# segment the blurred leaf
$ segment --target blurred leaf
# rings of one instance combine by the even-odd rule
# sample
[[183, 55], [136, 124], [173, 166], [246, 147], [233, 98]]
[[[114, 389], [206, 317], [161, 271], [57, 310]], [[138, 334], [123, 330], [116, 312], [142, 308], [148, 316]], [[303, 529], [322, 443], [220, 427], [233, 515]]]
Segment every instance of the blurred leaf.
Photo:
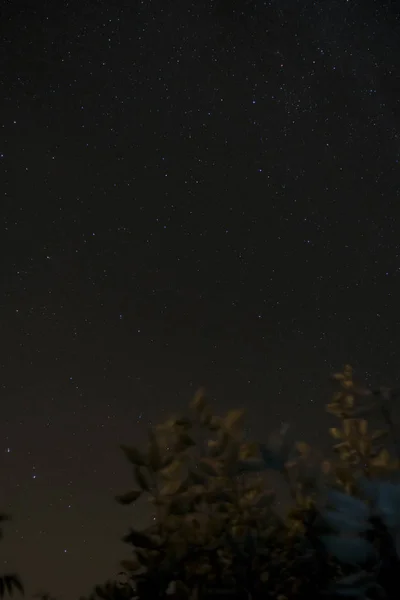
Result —
[[121, 448], [125, 454], [125, 455], [130, 462], [134, 465], [140, 466], [144, 466], [146, 463], [144, 458], [142, 454], [138, 449], [134, 447], [129, 447], [121, 444]]
[[179, 479], [171, 481], [170, 481], [163, 486], [160, 491], [160, 496], [174, 495], [187, 489], [187, 484], [186, 482]]
[[340, 439], [344, 436], [342, 436], [342, 432], [337, 428], [330, 428], [329, 431], [331, 435], [334, 439]]
[[244, 420], [245, 414], [245, 410], [230, 410], [226, 416], [223, 421], [223, 423], [226, 429], [236, 433], [241, 430]]
[[145, 473], [140, 466], [136, 465], [134, 468], [135, 477], [138, 484], [141, 489], [148, 492], [150, 491], [150, 484], [147, 477], [146, 477]]
[[198, 464], [201, 470], [205, 472], [207, 474], [213, 476], [218, 476], [219, 474], [218, 466], [216, 462], [212, 460], [208, 459], [201, 459]]
[[336, 373], [332, 375], [332, 379], [336, 380], [337, 381], [343, 381], [345, 377], [343, 373]]
[[368, 424], [366, 420], [365, 419], [361, 419], [358, 423], [359, 431], [363, 436], [367, 435], [368, 428]]
[[168, 478], [176, 477], [179, 472], [180, 474], [182, 467], [182, 463], [174, 458], [172, 462], [166, 467], [162, 469], [161, 474], [163, 477]]
[[346, 395], [344, 398], [344, 404], [346, 408], [353, 408], [354, 406], [354, 396], [352, 395]]
[[352, 431], [352, 427], [353, 419], [350, 419], [348, 418], [343, 420], [343, 426], [344, 434], [348, 437], [351, 435]]
[[189, 419], [181, 417], [182, 418], [177, 418], [175, 421], [175, 425], [183, 428], [188, 429], [192, 427], [192, 423]]
[[371, 434], [371, 441], [375, 441], [383, 438], [387, 436], [389, 432], [387, 431], [389, 430], [377, 430]]
[[191, 403], [191, 407], [199, 413], [202, 413], [207, 406], [207, 401], [206, 401], [204, 388], [200, 388], [195, 394], [193, 399]]
[[187, 434], [185, 433], [181, 433], [178, 438], [177, 442], [174, 446], [174, 451], [178, 453], [182, 452], [188, 449], [188, 448], [196, 445], [192, 438]]
[[129, 505], [136, 501], [141, 495], [142, 493], [141, 491], [133, 490], [124, 494], [116, 496], [116, 498], [117, 502], [123, 505]]
[[303, 455], [305, 455], [309, 454], [311, 450], [311, 446], [308, 444], [304, 442], [297, 442], [296, 444], [296, 448], [299, 453]]
[[140, 569], [142, 565], [141, 564], [137, 559], [132, 559], [128, 560], [124, 560], [120, 561], [121, 566], [127, 571], [130, 572], [135, 572], [139, 569]]
[[159, 547], [159, 543], [152, 537], [143, 532], [138, 531], [133, 529], [132, 528], [127, 535], [122, 538], [124, 542], [129, 543], [139, 548], [146, 549], [154, 549]]
[[216, 416], [212, 416], [212, 417], [209, 423], [209, 428], [213, 431], [217, 431], [221, 428], [222, 424], [222, 420], [220, 417]]
[[387, 467], [389, 463], [390, 459], [390, 455], [386, 448], [379, 452], [378, 456], [377, 456], [371, 460], [371, 465], [375, 467]]

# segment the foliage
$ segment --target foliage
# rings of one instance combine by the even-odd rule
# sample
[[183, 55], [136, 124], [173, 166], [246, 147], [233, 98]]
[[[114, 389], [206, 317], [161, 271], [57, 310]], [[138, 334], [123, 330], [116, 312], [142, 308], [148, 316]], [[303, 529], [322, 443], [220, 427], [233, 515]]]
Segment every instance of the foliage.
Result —
[[[126, 458], [131, 463], [136, 481], [136, 488], [116, 497], [122, 505], [132, 504], [145, 494], [155, 509], [155, 524], [143, 531], [132, 529], [123, 540], [133, 547], [133, 556], [121, 564], [131, 574], [138, 598], [164, 598], [167, 594], [184, 598], [211, 598], [223, 591], [226, 598], [298, 597], [317, 593], [327, 578], [332, 578], [339, 569], [311, 529], [316, 515], [312, 498], [308, 495], [312, 479], [306, 460], [313, 454], [307, 444], [299, 444], [292, 453], [286, 440], [287, 426], [271, 436], [265, 445], [245, 441], [243, 432], [244, 410], [232, 410], [223, 418], [213, 415], [202, 389], [196, 395], [191, 405], [193, 417], [172, 419], [150, 431], [147, 451], [143, 452], [133, 447], [121, 446]], [[275, 492], [266, 486], [265, 471], [272, 468], [280, 470], [286, 477], [296, 501], [296, 507], [286, 520], [279, 517], [275, 508]], [[292, 474], [296, 470], [299, 481], [292, 483]]]
[[[131, 578], [133, 596], [143, 600], [169, 597], [211, 599], [223, 593], [225, 597], [239, 599], [327, 597], [344, 596], [391, 598], [400, 551], [400, 487], [390, 480], [399, 474], [399, 460], [393, 458], [381, 442], [390, 434], [395, 435], [387, 400], [387, 390], [374, 392], [355, 385], [351, 367], [346, 366], [343, 372], [333, 376], [340, 386], [326, 410], [341, 420], [341, 426], [330, 429], [337, 459], [326, 460], [305, 443], [300, 441], [292, 447], [287, 443], [287, 424], [263, 443], [248, 443], [243, 434], [244, 410], [232, 410], [223, 418], [214, 415], [202, 389], [195, 396], [191, 405], [192, 417], [176, 417], [150, 430], [146, 452], [131, 446], [121, 447], [133, 470], [137, 487], [117, 497], [119, 504], [130, 505], [145, 495], [155, 509], [155, 523], [143, 531], [131, 529], [124, 539], [133, 549], [131, 558], [120, 563]], [[268, 469], [280, 471], [289, 487], [294, 503], [285, 518], [278, 517], [275, 504], [275, 492], [268, 487]], [[381, 412], [387, 427], [370, 433], [365, 415]]]

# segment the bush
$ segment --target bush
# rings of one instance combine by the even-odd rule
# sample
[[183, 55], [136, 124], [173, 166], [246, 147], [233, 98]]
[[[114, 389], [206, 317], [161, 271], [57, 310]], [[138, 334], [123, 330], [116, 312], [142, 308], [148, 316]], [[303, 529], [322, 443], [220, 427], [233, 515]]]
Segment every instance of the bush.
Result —
[[[154, 600], [164, 598], [213, 600], [222, 596], [228, 600], [291, 599], [326, 597], [394, 598], [396, 570], [400, 567], [400, 489], [395, 481], [399, 473], [399, 463], [380, 442], [390, 433], [395, 441], [393, 424], [390, 415], [389, 390], [374, 392], [355, 385], [351, 367], [346, 366], [343, 372], [333, 377], [341, 386], [326, 409], [341, 420], [341, 427], [331, 429], [337, 460], [325, 460], [303, 442], [290, 446], [287, 440], [287, 425], [271, 436], [266, 443], [251, 443], [244, 438], [244, 410], [232, 410], [223, 418], [214, 415], [202, 389], [191, 402], [192, 417], [176, 417], [150, 430], [147, 450], [143, 451], [131, 446], [121, 446], [133, 469], [137, 487], [117, 497], [119, 504], [130, 505], [145, 495], [154, 506], [155, 522], [144, 530], [131, 529], [123, 540], [132, 547], [132, 557], [121, 562], [130, 582], [113, 590], [110, 581], [90, 598]], [[282, 519], [276, 511], [275, 493], [268, 485], [267, 469], [277, 469], [287, 481], [294, 505]], [[374, 411], [381, 412], [388, 427], [370, 433], [364, 416]]]

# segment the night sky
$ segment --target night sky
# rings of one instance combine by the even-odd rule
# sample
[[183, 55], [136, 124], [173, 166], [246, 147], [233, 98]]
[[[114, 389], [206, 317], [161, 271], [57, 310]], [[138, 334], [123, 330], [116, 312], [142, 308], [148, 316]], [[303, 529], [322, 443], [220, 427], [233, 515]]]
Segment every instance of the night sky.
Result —
[[126, 508], [115, 503], [114, 496], [131, 488], [133, 478], [118, 444], [144, 444], [148, 427], [185, 408], [199, 384], [206, 386], [218, 412], [246, 405], [250, 435], [260, 441], [284, 421], [292, 423], [294, 437], [324, 448], [330, 421], [323, 409], [331, 394], [329, 375], [349, 361], [366, 381], [390, 385], [399, 383], [400, 305], [399, 149], [400, 115], [400, 7], [390, 0], [275, 0], [161, 0], [41, 2], [3, 1], [0, 18], [1, 291], [1, 478], [0, 511], [12, 513], [13, 521], [5, 527], [0, 570], [18, 570], [30, 594], [44, 589], [65, 600], [74, 600], [120, 570], [118, 562], [130, 553], [120, 539], [131, 525], [142, 524], [148, 507]]

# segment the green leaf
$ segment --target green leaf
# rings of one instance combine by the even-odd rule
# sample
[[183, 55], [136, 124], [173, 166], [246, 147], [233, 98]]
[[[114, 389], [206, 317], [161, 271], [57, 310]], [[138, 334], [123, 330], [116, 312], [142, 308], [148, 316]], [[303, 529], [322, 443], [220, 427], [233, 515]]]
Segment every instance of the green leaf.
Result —
[[131, 464], [138, 466], [143, 466], [147, 463], [146, 462], [142, 454], [138, 449], [134, 447], [130, 447], [123, 445], [121, 445], [121, 449], [122, 449], [125, 455]]
[[142, 493], [141, 491], [133, 490], [124, 494], [116, 496], [116, 498], [117, 502], [123, 505], [129, 505], [136, 501], [141, 495]]

